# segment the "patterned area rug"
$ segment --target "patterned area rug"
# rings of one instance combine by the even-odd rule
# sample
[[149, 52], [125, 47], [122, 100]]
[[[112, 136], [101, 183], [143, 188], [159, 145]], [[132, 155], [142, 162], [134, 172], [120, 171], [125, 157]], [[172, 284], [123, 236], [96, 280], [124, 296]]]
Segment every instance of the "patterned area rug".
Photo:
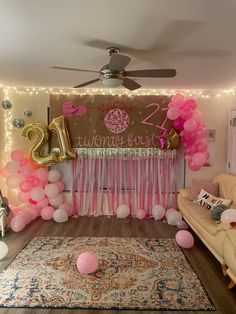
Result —
[[[30, 242], [7, 268], [0, 275], [0, 306], [5, 307], [76, 308], [160, 310], [215, 310], [214, 306], [207, 295], [197, 276], [194, 272], [180, 249], [173, 239], [117, 238], [90, 238], [68, 237], [37, 237]], [[76, 267], [77, 256], [84, 251], [90, 251], [96, 254], [99, 261], [99, 269], [94, 275], [80, 275]]]

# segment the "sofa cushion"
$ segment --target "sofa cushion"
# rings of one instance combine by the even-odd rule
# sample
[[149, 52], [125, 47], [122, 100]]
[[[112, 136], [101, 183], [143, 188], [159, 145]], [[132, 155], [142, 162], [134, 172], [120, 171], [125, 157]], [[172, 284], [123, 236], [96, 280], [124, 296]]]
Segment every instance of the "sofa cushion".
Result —
[[230, 199], [233, 201], [231, 205], [231, 208], [236, 208], [236, 176], [225, 173], [221, 173], [213, 178], [212, 182], [218, 184], [219, 186], [219, 197]]
[[210, 181], [202, 180], [192, 179], [192, 182], [191, 187], [187, 196], [187, 200], [188, 199], [193, 201], [195, 199], [202, 189], [206, 190], [207, 192], [215, 196], [218, 196], [218, 184], [214, 184], [214, 183]]
[[225, 261], [229, 269], [228, 273], [232, 279], [236, 282], [236, 229], [231, 229], [227, 231], [226, 230], [227, 235], [225, 239], [224, 246], [224, 255]]
[[214, 206], [219, 205], [224, 205], [228, 208], [231, 205], [232, 201], [230, 199], [218, 198], [213, 195], [212, 195], [203, 189], [202, 188], [200, 192], [193, 202], [196, 204], [197, 204], [208, 209], [212, 210]]

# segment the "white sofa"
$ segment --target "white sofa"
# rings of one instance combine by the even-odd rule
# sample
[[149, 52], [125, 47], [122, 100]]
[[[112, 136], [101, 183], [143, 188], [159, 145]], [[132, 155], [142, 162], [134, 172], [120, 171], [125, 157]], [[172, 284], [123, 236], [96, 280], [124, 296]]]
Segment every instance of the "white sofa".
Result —
[[[231, 281], [227, 287], [232, 288], [236, 283], [236, 227], [231, 227], [230, 224], [222, 223], [216, 223], [211, 217], [211, 212], [207, 209], [195, 204], [186, 198], [189, 189], [181, 189], [178, 195], [178, 207], [184, 218], [193, 230], [212, 253], [221, 264], [224, 275], [228, 274], [231, 279]], [[236, 176], [230, 175], [226, 173], [221, 173], [213, 178], [212, 182], [219, 184], [219, 197], [233, 200], [231, 208], [236, 208]]]

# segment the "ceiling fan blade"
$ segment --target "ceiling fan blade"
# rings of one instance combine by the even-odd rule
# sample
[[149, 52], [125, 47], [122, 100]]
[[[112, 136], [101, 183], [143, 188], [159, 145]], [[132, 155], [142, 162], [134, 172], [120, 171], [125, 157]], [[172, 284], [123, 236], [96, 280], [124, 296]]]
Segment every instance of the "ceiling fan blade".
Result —
[[135, 81], [128, 78], [125, 78], [123, 84], [121, 85], [130, 90], [134, 90], [139, 88], [142, 86], [136, 82]]
[[86, 86], [96, 82], [100, 80], [99, 78], [95, 79], [94, 79], [90, 81], [88, 81], [84, 83], [80, 84], [76, 86], [74, 86], [74, 88], [78, 88]]
[[176, 76], [176, 70], [174, 69], [146, 69], [148, 70], [143, 70], [127, 71], [125, 72], [127, 76], [134, 77], [154, 77], [152, 78], [158, 77], [156, 78], [163, 77], [172, 77]]
[[115, 53], [111, 55], [109, 66], [111, 70], [117, 71], [121, 71], [122, 70], [127, 66], [131, 59], [131, 58], [125, 55], [120, 54], [116, 53]]
[[76, 71], [87, 72], [98, 73], [98, 71], [88, 70], [74, 68], [64, 67], [57, 66], [54, 66], [50, 67], [51, 69], [64, 70]]

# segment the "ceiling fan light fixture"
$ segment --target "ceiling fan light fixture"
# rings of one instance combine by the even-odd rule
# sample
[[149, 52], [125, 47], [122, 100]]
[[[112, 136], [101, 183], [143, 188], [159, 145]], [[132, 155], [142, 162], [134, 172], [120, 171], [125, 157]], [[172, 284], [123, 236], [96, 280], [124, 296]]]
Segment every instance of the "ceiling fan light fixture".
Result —
[[119, 78], [110, 78], [102, 80], [102, 83], [106, 86], [112, 88], [119, 86], [123, 83], [123, 79]]

